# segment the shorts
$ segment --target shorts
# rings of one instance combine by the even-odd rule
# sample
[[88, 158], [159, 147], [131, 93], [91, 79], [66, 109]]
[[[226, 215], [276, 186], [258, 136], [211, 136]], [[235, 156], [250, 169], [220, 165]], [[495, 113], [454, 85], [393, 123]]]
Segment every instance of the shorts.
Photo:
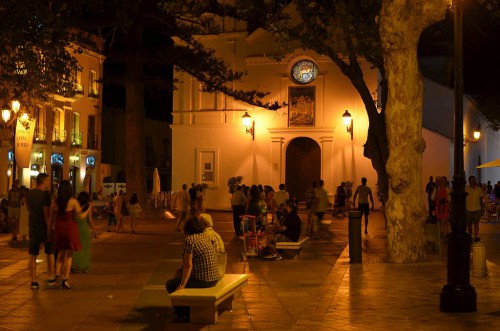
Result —
[[44, 250], [45, 254], [54, 254], [54, 243], [50, 241], [47, 236], [47, 228], [46, 224], [42, 223], [36, 223], [32, 224], [29, 224], [29, 255], [39, 255], [40, 244], [44, 244]]
[[477, 210], [479, 211], [466, 211], [466, 215], [467, 223], [470, 224], [474, 224], [479, 223], [480, 220], [482, 216], [482, 210]]
[[11, 220], [15, 218], [17, 220], [19, 220], [20, 216], [20, 207], [8, 207], [8, 219]]
[[358, 209], [361, 213], [365, 215], [369, 215], [370, 208], [369, 207], [369, 203], [359, 203], [358, 205]]

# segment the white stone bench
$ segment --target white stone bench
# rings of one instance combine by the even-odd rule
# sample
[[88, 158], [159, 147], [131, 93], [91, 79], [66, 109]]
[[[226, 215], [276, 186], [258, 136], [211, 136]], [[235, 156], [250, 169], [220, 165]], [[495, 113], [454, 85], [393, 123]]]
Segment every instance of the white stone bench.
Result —
[[328, 229], [330, 225], [331, 225], [333, 221], [331, 220], [321, 220], [320, 225], [326, 229]]
[[296, 242], [280, 242], [276, 243], [276, 249], [281, 250], [294, 250], [297, 252], [294, 256], [295, 259], [300, 254], [302, 247], [302, 246], [306, 241], [310, 239], [309, 237], [305, 237]]
[[234, 293], [246, 285], [248, 281], [248, 274], [225, 274], [223, 278], [218, 282], [216, 286], [209, 288], [187, 288], [181, 289], [169, 294], [172, 306], [181, 306], [190, 307], [190, 322], [194, 323], [211, 324], [217, 323], [218, 317], [218, 310], [224, 311], [231, 310], [233, 306]]

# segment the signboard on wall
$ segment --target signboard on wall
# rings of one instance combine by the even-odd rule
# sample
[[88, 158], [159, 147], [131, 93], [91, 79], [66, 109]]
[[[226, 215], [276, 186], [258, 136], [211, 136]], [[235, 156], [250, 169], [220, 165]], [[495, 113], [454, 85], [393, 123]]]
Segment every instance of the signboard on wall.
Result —
[[35, 119], [25, 118], [18, 118], [16, 125], [15, 148], [15, 155], [16, 163], [18, 168], [29, 168], [30, 163], [31, 153], [33, 142], [33, 138], [35, 123]]

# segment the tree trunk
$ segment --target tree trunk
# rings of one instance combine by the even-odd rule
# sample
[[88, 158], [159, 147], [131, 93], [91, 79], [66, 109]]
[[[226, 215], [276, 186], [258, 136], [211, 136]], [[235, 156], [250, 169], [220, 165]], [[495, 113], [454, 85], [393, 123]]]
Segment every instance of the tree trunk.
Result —
[[135, 24], [129, 30], [128, 38], [130, 54], [127, 58], [126, 63], [126, 75], [125, 79], [126, 101], [125, 123], [126, 135], [124, 140], [126, 153], [126, 165], [127, 195], [129, 199], [133, 193], [137, 194], [140, 203], [145, 206], [147, 200], [146, 173], [144, 126], [145, 111], [144, 106], [143, 65], [141, 56], [137, 50], [141, 49], [141, 28]]
[[425, 143], [422, 134], [423, 82], [419, 69], [417, 55], [417, 47], [420, 36], [424, 29], [444, 17], [447, 4], [447, 0], [384, 0], [380, 17], [380, 33], [388, 85], [388, 98], [386, 108], [386, 126], [389, 150], [389, 156], [386, 167], [389, 178], [389, 197], [385, 208], [388, 224], [388, 261], [398, 263], [425, 261], [425, 241], [423, 227], [427, 214], [425, 209], [421, 173], [421, 164]]

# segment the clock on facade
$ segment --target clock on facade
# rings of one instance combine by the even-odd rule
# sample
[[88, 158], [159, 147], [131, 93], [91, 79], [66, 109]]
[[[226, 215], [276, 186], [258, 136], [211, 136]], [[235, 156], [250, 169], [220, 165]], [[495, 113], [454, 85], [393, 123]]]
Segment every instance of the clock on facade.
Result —
[[292, 68], [291, 74], [294, 81], [301, 84], [306, 84], [312, 82], [316, 77], [318, 73], [318, 67], [313, 61], [307, 60], [301, 60], [294, 64]]

